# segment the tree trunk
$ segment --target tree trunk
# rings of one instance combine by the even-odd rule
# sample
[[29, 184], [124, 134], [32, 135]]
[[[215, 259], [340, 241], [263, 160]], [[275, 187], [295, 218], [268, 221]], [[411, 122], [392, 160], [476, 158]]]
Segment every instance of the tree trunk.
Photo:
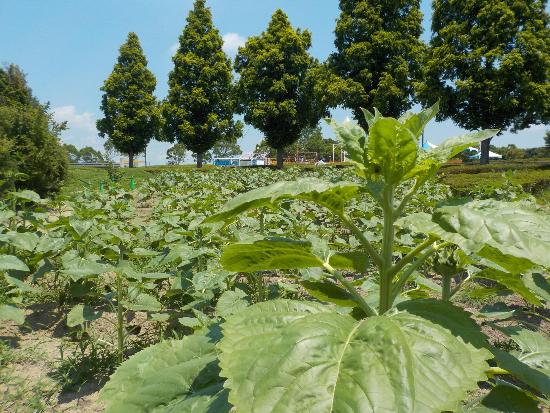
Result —
[[491, 139], [492, 138], [484, 140], [481, 143], [480, 164], [489, 164], [489, 150]]
[[277, 148], [277, 169], [283, 169], [284, 159], [284, 148]]
[[196, 167], [198, 168], [202, 168], [203, 164], [203, 158], [204, 154], [202, 153], [197, 153], [196, 163]]
[[128, 155], [128, 164], [129, 168], [133, 168], [134, 166], [134, 154], [133, 152], [129, 152]]

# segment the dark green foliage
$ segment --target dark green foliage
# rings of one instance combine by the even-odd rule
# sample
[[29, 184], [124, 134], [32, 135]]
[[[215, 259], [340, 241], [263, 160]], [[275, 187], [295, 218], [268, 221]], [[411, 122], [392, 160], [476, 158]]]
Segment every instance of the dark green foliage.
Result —
[[168, 164], [171, 165], [179, 165], [184, 162], [184, 161], [186, 154], [186, 149], [183, 143], [176, 143], [175, 145], [168, 149], [166, 154], [167, 156]]
[[277, 9], [267, 29], [261, 35], [249, 38], [245, 46], [239, 50], [235, 64], [235, 69], [240, 76], [237, 86], [237, 93], [239, 105], [239, 112], [244, 114], [246, 122], [263, 132], [269, 146], [277, 150], [278, 166], [283, 167], [283, 149], [297, 141], [303, 128], [315, 126], [326, 111], [322, 101], [315, 98], [315, 88], [319, 65], [308, 53], [311, 43], [311, 32], [293, 29], [285, 13]]
[[343, 80], [340, 87], [338, 103], [353, 110], [354, 117], [363, 127], [367, 127], [361, 109], [375, 107], [388, 116], [397, 117], [411, 107], [413, 98], [413, 80], [417, 79], [420, 69], [420, 63], [424, 50], [424, 44], [418, 39], [422, 32], [422, 15], [419, 8], [420, 0], [399, 0], [395, 1], [373, 0], [340, 0], [340, 13], [335, 32], [336, 37], [335, 44], [337, 51], [329, 57], [329, 68]]
[[135, 33], [130, 33], [126, 42], [120, 47], [120, 54], [112, 72], [101, 89], [104, 93], [102, 99], [101, 108], [105, 117], [97, 121], [97, 127], [102, 137], [108, 137], [114, 146], [119, 152], [128, 154], [130, 167], [133, 167], [133, 160], [135, 155], [144, 152], [151, 139], [158, 135], [160, 120], [157, 102], [153, 95], [156, 85], [156, 80], [153, 74], [147, 69], [147, 61], [143, 53], [138, 37]]
[[32, 95], [32, 91], [26, 81], [25, 75], [17, 65], [12, 64], [0, 70], [0, 105], [4, 106], [25, 105], [38, 104], [38, 101]]
[[71, 144], [65, 144], [64, 147], [68, 155], [69, 159], [69, 161], [75, 163], [79, 161], [80, 157], [80, 150], [73, 145]]
[[[317, 153], [317, 159], [322, 159], [325, 161], [332, 160], [332, 156], [333, 144], [337, 144], [338, 142], [332, 139], [326, 139], [323, 137], [321, 128], [318, 126], [311, 128], [307, 128], [303, 130], [298, 141], [293, 146], [294, 152], [303, 153]], [[339, 150], [337, 154], [339, 157]]]
[[31, 89], [27, 86], [25, 76], [17, 66], [12, 65], [4, 69], [0, 68], [0, 193], [7, 190], [20, 189], [31, 189], [44, 196], [58, 192], [67, 172], [67, 156], [58, 139], [59, 133], [67, 126], [63, 123], [59, 124], [54, 121], [48, 105], [41, 105], [33, 95]]
[[70, 162], [75, 163], [102, 163], [106, 161], [100, 151], [98, 151], [91, 147], [87, 146], [79, 150], [78, 148], [71, 144], [67, 144], [63, 146], [69, 157]]
[[549, 149], [550, 151], [550, 131], [547, 131], [544, 138], [545, 144], [546, 149]]
[[187, 23], [180, 38], [179, 49], [173, 58], [174, 68], [169, 76], [169, 89], [168, 96], [163, 106], [164, 123], [164, 140], [182, 142], [186, 148], [197, 154], [197, 167], [201, 167], [204, 154], [212, 148], [217, 140], [235, 140], [242, 135], [242, 123], [233, 121], [234, 107], [232, 96], [232, 78], [231, 63], [222, 49], [223, 41], [218, 31], [213, 25], [210, 9], [206, 7], [205, 0], [197, 0], [187, 19]]
[[508, 160], [516, 159], [533, 158], [543, 158], [550, 157], [550, 148], [544, 147], [522, 148], [518, 148], [515, 144], [510, 144], [504, 147], [499, 147], [491, 145], [490, 150], [503, 156], [503, 159]]
[[212, 150], [212, 155], [219, 158], [230, 157], [240, 155], [242, 154], [242, 150], [237, 142], [231, 141], [218, 141], [214, 146]]
[[[549, 17], [545, 10], [546, 0], [454, 1], [434, 0], [431, 47], [425, 65], [425, 81], [418, 86], [419, 96], [424, 103], [430, 104], [438, 97], [441, 101], [440, 119], [451, 118], [460, 126], [470, 130], [489, 128], [520, 130], [534, 124], [547, 122], [550, 118], [550, 84], [547, 79], [550, 68], [550, 40]], [[489, 142], [483, 142], [481, 162], [488, 163]]]

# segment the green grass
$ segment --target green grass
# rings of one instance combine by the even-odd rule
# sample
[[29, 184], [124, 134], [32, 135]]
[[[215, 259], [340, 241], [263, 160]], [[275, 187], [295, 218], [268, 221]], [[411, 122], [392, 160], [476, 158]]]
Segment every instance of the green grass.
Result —
[[[101, 182], [108, 183], [109, 179], [106, 168], [70, 166], [67, 179], [61, 191], [62, 195], [71, 195], [87, 188], [91, 188], [95, 189], [99, 188]], [[189, 170], [193, 166], [156, 166], [158, 167], [124, 168], [120, 169], [123, 176], [120, 185], [125, 188], [129, 188], [132, 176], [138, 185], [155, 174], [168, 170]]]
[[440, 173], [445, 175], [454, 174], [474, 174], [486, 172], [502, 172], [510, 170], [522, 170], [526, 169], [541, 170], [546, 170], [550, 169], [550, 158], [531, 158], [527, 159], [507, 160], [492, 160], [489, 164], [481, 165], [477, 162], [458, 164], [449, 163], [441, 168]]
[[[449, 185], [455, 194], [465, 195], [481, 187], [487, 189], [500, 187], [506, 182], [506, 178], [502, 175], [505, 170], [497, 171], [471, 173], [454, 173], [442, 175], [442, 180], [445, 184]], [[547, 191], [550, 187], [550, 169], [516, 169], [510, 179], [513, 184], [521, 185], [524, 191], [534, 194], [539, 194]]]

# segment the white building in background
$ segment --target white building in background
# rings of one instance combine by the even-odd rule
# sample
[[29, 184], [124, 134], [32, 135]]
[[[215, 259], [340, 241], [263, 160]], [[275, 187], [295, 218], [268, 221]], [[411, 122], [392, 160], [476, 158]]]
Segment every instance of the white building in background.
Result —
[[[129, 166], [129, 158], [127, 157], [122, 157], [121, 155], [119, 164], [121, 168], [128, 168]], [[133, 165], [134, 163], [134, 167], [139, 167], [144, 166], [144, 161], [140, 159], [134, 158]]]
[[262, 156], [256, 156], [252, 153], [244, 153], [244, 154], [231, 157], [221, 158], [214, 158], [211, 163], [216, 166], [231, 166], [235, 167], [252, 166], [264, 166], [270, 164], [270, 159]]

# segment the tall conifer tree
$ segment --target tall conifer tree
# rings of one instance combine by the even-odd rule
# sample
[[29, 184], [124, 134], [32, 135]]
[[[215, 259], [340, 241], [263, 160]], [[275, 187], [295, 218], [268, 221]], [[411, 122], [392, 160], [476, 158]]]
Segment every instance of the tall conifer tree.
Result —
[[245, 121], [263, 132], [269, 146], [277, 150], [277, 164], [280, 169], [283, 164], [284, 148], [295, 142], [304, 128], [315, 126], [326, 111], [321, 101], [315, 98], [316, 77], [318, 73], [319, 63], [309, 55], [308, 50], [311, 46], [311, 32], [293, 29], [285, 13], [278, 9], [274, 14], [267, 30], [260, 35], [249, 39], [244, 47], [240, 49], [236, 59], [235, 68], [240, 77], [237, 87], [237, 95], [239, 103], [239, 111], [244, 114]]
[[336, 38], [335, 42], [336, 52], [329, 57], [328, 67], [344, 81], [338, 83], [340, 99], [338, 103], [352, 110], [355, 118], [363, 127], [367, 127], [361, 108], [377, 108], [386, 116], [398, 117], [412, 106], [414, 81], [420, 75], [420, 64], [425, 47], [419, 38], [422, 32], [422, 16], [419, 6], [420, 0], [340, 0], [340, 13], [335, 32]]
[[159, 121], [159, 112], [157, 103], [153, 93], [156, 86], [156, 80], [153, 74], [147, 69], [147, 62], [140, 44], [138, 37], [135, 33], [129, 33], [127, 41], [120, 48], [120, 54], [112, 72], [101, 89], [104, 93], [102, 99], [101, 108], [105, 117], [97, 121], [97, 127], [102, 137], [107, 136], [119, 152], [128, 154], [129, 162], [129, 167], [133, 167], [134, 155], [144, 152], [150, 140], [158, 135]]
[[223, 41], [218, 31], [213, 24], [210, 9], [206, 7], [205, 0], [196, 0], [193, 9], [188, 15], [187, 23], [179, 40], [179, 47], [173, 59], [174, 67], [169, 76], [169, 94], [163, 105], [164, 125], [164, 139], [171, 142], [177, 141], [196, 154], [197, 167], [202, 167], [204, 154], [212, 148], [216, 142], [222, 140], [235, 141], [242, 135], [242, 123], [233, 121], [234, 105], [231, 63], [223, 50]]
[[[550, 40], [549, 17], [545, 10], [547, 2], [543, 0], [435, 0], [433, 4], [432, 36], [430, 50], [425, 66], [425, 82], [419, 85], [419, 95], [425, 103], [430, 104], [439, 97], [441, 101], [440, 118], [450, 118], [462, 127], [471, 130], [495, 128], [503, 131], [509, 128], [513, 131], [550, 121]], [[490, 139], [481, 144], [481, 163], [488, 163]]]

